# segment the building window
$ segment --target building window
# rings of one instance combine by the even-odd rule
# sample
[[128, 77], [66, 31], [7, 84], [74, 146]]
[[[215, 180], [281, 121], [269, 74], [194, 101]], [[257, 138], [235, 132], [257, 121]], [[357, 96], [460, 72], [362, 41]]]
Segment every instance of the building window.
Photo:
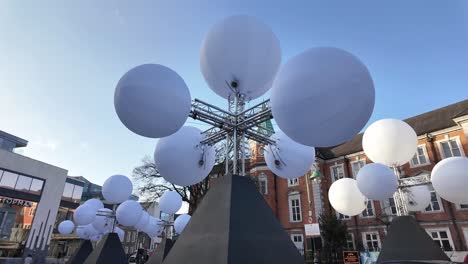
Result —
[[259, 147], [258, 150], [258, 156], [263, 157], [264, 155], [264, 147]]
[[367, 207], [362, 213], [361, 217], [363, 218], [367, 218], [374, 217], [374, 210], [373, 201], [371, 200], [370, 199], [367, 203]]
[[296, 178], [292, 179], [288, 179], [288, 185], [289, 187], [294, 186], [300, 185], [299, 184], [299, 178]]
[[301, 254], [302, 255], [304, 255], [304, 248], [303, 235], [301, 234], [291, 234], [291, 239]]
[[268, 183], [267, 176], [263, 173], [261, 173], [258, 177], [258, 184], [259, 192], [263, 195], [267, 195], [268, 193]]
[[349, 250], [354, 250], [355, 248], [354, 239], [354, 235], [352, 233], [348, 233], [346, 236], [346, 249]]
[[438, 212], [442, 211], [441, 202], [440, 198], [439, 197], [433, 188], [431, 186], [431, 191], [430, 189], [431, 195], [431, 202], [427, 208], [426, 207], [425, 212]]
[[34, 216], [34, 214], [36, 209], [37, 208], [34, 207], [30, 208], [29, 212], [29, 216]]
[[332, 180], [333, 182], [340, 179], [344, 178], [344, 171], [342, 163], [341, 165], [332, 166], [331, 168]]
[[338, 211], [337, 213], [337, 218], [341, 220], [347, 220], [351, 219], [351, 217], [340, 213]]
[[458, 144], [458, 139], [455, 138], [440, 142], [440, 150], [443, 158], [445, 158], [457, 156], [462, 156], [462, 152], [460, 146], [459, 142]]
[[453, 251], [454, 247], [453, 246], [453, 242], [450, 233], [451, 232], [447, 229], [429, 229], [427, 230], [426, 230], [434, 241], [445, 251]]
[[416, 152], [411, 161], [411, 167], [415, 167], [429, 164], [430, 163], [427, 155], [426, 146], [424, 145], [419, 145]]
[[389, 200], [382, 201], [382, 207], [387, 215], [395, 215], [397, 214], [397, 210], [393, 196], [392, 198], [387, 199]]
[[468, 210], [468, 204], [457, 204], [457, 208], [460, 210]]
[[18, 175], [18, 174], [7, 171], [4, 171], [3, 175], [0, 181], [0, 187], [8, 188], [10, 189], [14, 189], [15, 186], [17, 181]]
[[351, 163], [353, 178], [356, 178], [359, 171], [364, 165], [365, 167], [365, 160], [359, 160], [355, 161], [351, 162]]
[[288, 196], [289, 204], [290, 222], [301, 222], [302, 220], [301, 205], [300, 198], [300, 194], [296, 194]]
[[379, 251], [379, 250], [381, 246], [380, 241], [380, 237], [378, 232], [364, 232], [363, 234], [362, 232], [363, 239], [363, 243], [366, 249], [370, 251]]

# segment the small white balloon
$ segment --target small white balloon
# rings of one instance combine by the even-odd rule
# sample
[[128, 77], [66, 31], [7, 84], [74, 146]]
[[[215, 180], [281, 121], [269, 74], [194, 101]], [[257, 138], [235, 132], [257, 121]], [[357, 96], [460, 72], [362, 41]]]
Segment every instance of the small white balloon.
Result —
[[398, 178], [392, 170], [385, 165], [378, 163], [372, 163], [366, 165], [360, 169], [356, 178], [357, 185], [361, 193], [365, 195], [368, 199], [375, 200], [383, 200], [391, 198], [398, 188]]
[[424, 211], [431, 202], [431, 193], [427, 185], [421, 185], [420, 186], [416, 186], [410, 187], [405, 189], [405, 193], [404, 198], [406, 201], [408, 210], [417, 212], [420, 211]]
[[110, 232], [112, 228], [113, 222], [112, 213], [113, 213], [111, 209], [106, 208], [102, 208], [97, 211], [95, 220], [92, 223], [93, 227], [101, 234], [105, 234]]
[[139, 231], [143, 230], [145, 226], [149, 223], [150, 215], [145, 211], [143, 211], [137, 224], [133, 227]]
[[136, 67], [127, 72], [119, 81], [116, 88], [114, 96], [114, 104], [116, 112], [122, 123], [131, 131], [139, 135], [152, 138], [166, 137], [176, 132], [185, 123], [191, 108], [191, 99], [189, 90], [184, 81], [176, 72], [169, 68], [162, 65], [154, 64], [145, 64]]
[[227, 18], [213, 26], [213, 27], [206, 36], [203, 42], [200, 54], [200, 64], [202, 73], [206, 81], [211, 89], [220, 96], [226, 99], [237, 92], [244, 96], [246, 100], [256, 99], [262, 95], [269, 89], [281, 63], [281, 50], [279, 41], [269, 27], [251, 16], [238, 15]]
[[123, 242], [125, 237], [125, 231], [118, 227], [115, 227], [114, 229], [114, 233], [118, 233], [117, 234], [121, 242]]
[[78, 206], [75, 210], [73, 217], [74, 221], [77, 225], [87, 225], [93, 222], [96, 216], [96, 210], [92, 207], [88, 205], [83, 204], [83, 205]]
[[343, 178], [334, 182], [331, 186], [328, 193], [330, 202], [334, 209], [341, 214], [349, 216], [353, 216], [357, 215], [361, 213], [366, 209], [367, 205], [367, 199], [358, 189], [356, 180], [349, 178]]
[[158, 236], [162, 233], [164, 228], [163, 225], [162, 221], [158, 218], [157, 218], [150, 216], [149, 222], [145, 228], [143, 230], [149, 237], [153, 238]]
[[114, 204], [118, 204], [123, 202], [127, 200], [131, 195], [133, 188], [132, 183], [128, 177], [121, 175], [114, 175], [106, 179], [102, 187], [102, 195], [109, 203]]
[[468, 192], [467, 188], [468, 184], [468, 157], [450, 157], [438, 162], [432, 170], [431, 179], [433, 187], [440, 196], [446, 200], [456, 204], [468, 204]]
[[73, 222], [69, 220], [65, 220], [60, 223], [58, 227], [58, 230], [60, 234], [64, 234], [65, 235], [73, 233], [75, 226]]
[[355, 56], [343, 50], [329, 47], [319, 47], [310, 49], [290, 59], [287, 63], [283, 65], [275, 79], [271, 91], [271, 108], [273, 116], [280, 129], [292, 139], [297, 142], [308, 146], [321, 147], [335, 146], [349, 140], [363, 128], [369, 119], [373, 111], [375, 99], [375, 92], [372, 78], [366, 66]]
[[77, 226], [76, 231], [76, 233], [79, 238], [87, 240], [88, 239], [85, 233], [85, 226]]
[[303, 176], [312, 166], [315, 159], [315, 148], [313, 147], [303, 145], [294, 141], [281, 131], [278, 131], [269, 138], [276, 142], [275, 144], [266, 146], [264, 154], [266, 163], [269, 169], [282, 178], [291, 179]]
[[[172, 135], [159, 140], [156, 147], [154, 157], [155, 163], [158, 170], [164, 179], [176, 185], [183, 186], [188, 186], [196, 184], [206, 178], [213, 168], [215, 161], [215, 151], [213, 147], [200, 143], [204, 138], [199, 129], [194, 127], [184, 126], [178, 131]], [[176, 162], [181, 160], [185, 162]]]
[[411, 160], [417, 150], [418, 141], [415, 131], [406, 122], [395, 119], [381, 119], [371, 124], [364, 133], [362, 141], [363, 150], [369, 159], [376, 163], [381, 163], [390, 166], [399, 166], [404, 164]]
[[131, 227], [137, 224], [143, 212], [141, 205], [137, 202], [133, 200], [128, 200], [119, 205], [116, 211], [116, 218], [119, 224], [120, 224], [127, 227]]
[[182, 197], [175, 191], [166, 191], [160, 198], [159, 202], [160, 208], [161, 211], [168, 214], [174, 214], [181, 208], [182, 204]]
[[181, 214], [183, 215], [179, 215], [174, 222], [174, 227], [175, 231], [177, 234], [181, 234], [190, 220], [191, 218], [191, 216], [187, 214]]
[[95, 209], [97, 212], [100, 209], [104, 208], [104, 205], [102, 201], [98, 199], [94, 198], [87, 200], [84, 204], [88, 205]]
[[78, 232], [78, 229], [77, 232], [81, 239], [82, 238], [88, 240], [92, 237], [99, 234], [99, 233], [96, 229], [95, 231], [94, 227], [90, 224], [87, 225], [79, 227], [82, 229]]

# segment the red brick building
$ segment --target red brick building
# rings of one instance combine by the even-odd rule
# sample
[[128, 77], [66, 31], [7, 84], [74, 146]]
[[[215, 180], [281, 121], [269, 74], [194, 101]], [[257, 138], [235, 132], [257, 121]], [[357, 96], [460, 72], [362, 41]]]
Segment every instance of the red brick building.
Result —
[[[362, 149], [362, 134], [358, 134], [350, 141], [336, 147], [316, 149], [317, 166], [323, 176], [320, 180], [309, 180], [312, 170], [307, 177], [300, 177], [294, 180], [287, 180], [276, 176], [267, 168], [263, 156], [263, 147], [255, 143], [251, 143], [251, 176], [257, 177], [260, 191], [287, 232], [300, 250], [311, 250], [311, 239], [306, 240], [304, 229], [304, 225], [310, 222], [316, 223], [321, 212], [334, 212], [328, 201], [327, 193], [330, 186], [335, 180], [345, 177], [355, 178], [360, 168], [371, 161], [366, 157]], [[439, 161], [445, 158], [455, 156], [468, 156], [468, 99], [460, 102], [404, 120], [417, 132], [419, 144], [417, 153], [411, 161], [399, 168], [402, 177], [408, 177], [425, 175], [429, 176], [434, 165]], [[468, 205], [462, 205], [454, 204], [444, 200], [432, 191], [431, 203], [424, 211], [415, 213], [416, 218], [432, 237], [437, 242], [447, 251], [468, 251]], [[348, 247], [353, 249], [374, 251], [379, 250], [385, 237], [387, 227], [396, 212], [392, 198], [386, 201], [373, 201], [368, 203], [368, 207], [361, 215], [353, 217], [336, 214], [347, 223], [349, 232], [348, 239]]]

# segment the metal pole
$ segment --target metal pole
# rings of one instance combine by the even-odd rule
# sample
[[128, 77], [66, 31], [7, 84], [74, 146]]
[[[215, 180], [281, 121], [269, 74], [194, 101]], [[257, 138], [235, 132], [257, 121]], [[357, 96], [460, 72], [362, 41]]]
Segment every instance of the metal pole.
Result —
[[229, 139], [229, 134], [227, 134], [226, 137], [226, 144], [225, 148], [226, 146], [225, 155], [225, 175], [228, 175], [229, 173], [229, 143], [230, 137]]
[[[237, 174], [237, 169], [238, 155], [237, 151], [238, 151], [237, 147], [238, 143], [237, 134], [237, 117], [236, 118], [235, 122], [236, 126], [234, 128], [233, 135], [233, 139], [232, 137], [233, 143], [233, 174]], [[236, 114], [237, 115], [238, 111], [238, 94], [235, 94], [234, 97], [234, 114]]]
[[242, 156], [241, 154], [242, 162], [241, 160], [242, 170], [242, 174], [240, 175], [245, 176], [245, 156], [246, 158], [245, 151], [245, 147], [244, 142], [245, 144], [245, 139], [244, 135], [242, 135], [241, 142], [241, 152]]
[[[399, 185], [397, 192], [396, 191], [393, 197], [394, 197], [395, 204], [397, 211], [397, 215], [400, 216], [404, 216], [408, 215], [408, 210], [407, 208], [405, 199], [404, 194], [401, 187]], [[398, 179], [399, 181], [400, 179], [400, 174], [398, 169], [397, 166], [393, 166], [393, 168], [394, 172]]]

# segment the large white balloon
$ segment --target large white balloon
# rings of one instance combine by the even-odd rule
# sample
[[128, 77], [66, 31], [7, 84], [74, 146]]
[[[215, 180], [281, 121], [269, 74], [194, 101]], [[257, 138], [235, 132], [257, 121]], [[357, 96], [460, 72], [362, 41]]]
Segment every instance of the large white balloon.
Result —
[[397, 166], [405, 164], [413, 157], [417, 150], [417, 145], [418, 143], [417, 136], [413, 128], [403, 121], [395, 119], [381, 119], [371, 124], [364, 133], [362, 141], [363, 149], [368, 158], [377, 163], [381, 163], [390, 166]]
[[114, 105], [118, 116], [124, 125], [133, 132], [142, 136], [153, 138], [158, 138], [168, 136], [176, 132], [185, 123], [191, 108], [191, 99], [189, 90], [184, 81], [176, 72], [164, 66], [156, 64], [145, 64], [136, 67], [127, 72], [119, 81], [116, 88], [114, 96]]
[[82, 226], [78, 226], [77, 229], [77, 234], [80, 238], [88, 240], [92, 237], [100, 233], [96, 230], [94, 228], [91, 224], [87, 224], [89, 225]]
[[101, 200], [94, 198], [87, 200], [84, 204], [88, 205], [95, 209], [97, 212], [100, 209], [104, 208], [104, 205]]
[[303, 145], [294, 141], [281, 131], [278, 131], [270, 137], [276, 143], [273, 145], [267, 145], [265, 148], [265, 160], [269, 169], [282, 178], [293, 179], [304, 175], [308, 171], [309, 171], [315, 159], [315, 148], [313, 147]]
[[450, 157], [438, 162], [432, 170], [431, 179], [433, 187], [440, 196], [450, 202], [457, 204], [468, 204], [468, 157]]
[[408, 210], [417, 212], [420, 211], [424, 211], [426, 207], [430, 204], [431, 200], [431, 194], [429, 189], [428, 186], [424, 185], [419, 185], [421, 186], [415, 186], [407, 188], [406, 188], [404, 197], [406, 201]]
[[113, 211], [107, 208], [102, 208], [97, 211], [95, 220], [92, 223], [93, 226], [99, 233], [104, 234], [108, 233], [111, 231], [113, 223], [113, 219], [112, 216], [111, 218]]
[[200, 59], [201, 70], [204, 77], [210, 88], [216, 93], [225, 99], [237, 92], [241, 94], [248, 100], [257, 98], [264, 94], [271, 86], [273, 80], [279, 68], [281, 61], [281, 50], [279, 41], [270, 28], [253, 17], [247, 16], [232, 16], [214, 25], [205, 38], [202, 45]]
[[69, 234], [73, 233], [75, 226], [73, 222], [69, 220], [65, 220], [60, 223], [58, 227], [58, 230], [60, 234]]
[[116, 211], [116, 216], [118, 223], [124, 226], [131, 227], [137, 224], [143, 212], [141, 205], [137, 202], [133, 200], [128, 200], [119, 205]]
[[76, 231], [77, 236], [82, 239], [86, 239], [85, 240], [89, 239], [86, 235], [85, 231], [85, 226], [77, 226]]
[[187, 214], [181, 214], [183, 215], [179, 215], [174, 222], [174, 227], [175, 231], [177, 234], [181, 234], [185, 227], [187, 225], [191, 218], [191, 216]]
[[164, 228], [163, 225], [162, 221], [158, 218], [157, 218], [150, 216], [149, 222], [142, 231], [146, 233], [149, 237], [153, 238], [158, 236], [162, 233]]
[[145, 226], [149, 223], [150, 215], [145, 211], [143, 211], [141, 215], [139, 220], [138, 220], [137, 224], [133, 225], [135, 226], [133, 227], [139, 231], [143, 230]]
[[87, 225], [93, 222], [96, 216], [96, 210], [92, 207], [88, 205], [83, 204], [83, 205], [78, 206], [75, 210], [73, 217], [74, 221], [77, 225]]
[[160, 198], [159, 202], [160, 208], [161, 211], [168, 214], [174, 214], [181, 208], [182, 204], [182, 199], [180, 195], [175, 191], [166, 191]]
[[334, 182], [331, 186], [328, 193], [330, 202], [334, 209], [338, 212], [345, 215], [349, 216], [353, 216], [357, 215], [361, 213], [366, 209], [367, 205], [367, 199], [358, 189], [356, 180], [349, 178], [343, 178]]
[[368, 199], [375, 200], [383, 200], [391, 198], [398, 188], [398, 178], [392, 170], [385, 165], [378, 163], [372, 163], [366, 165], [360, 169], [356, 178], [357, 185], [361, 193], [365, 195]]
[[118, 233], [117, 234], [121, 242], [123, 242], [125, 237], [125, 231], [118, 227], [115, 227], [114, 229], [114, 233]]
[[206, 145], [200, 143], [204, 137], [198, 128], [188, 126], [184, 126], [174, 134], [159, 140], [156, 147], [154, 157], [157, 168], [162, 176], [168, 181], [176, 185], [183, 186], [189, 186], [198, 183], [208, 176], [214, 166], [215, 160], [215, 151], [213, 147]]
[[105, 180], [102, 189], [102, 194], [105, 199], [110, 203], [115, 204], [121, 203], [127, 200], [130, 196], [133, 190], [133, 186], [129, 178], [125, 176], [121, 175], [114, 175]]
[[362, 129], [370, 118], [374, 107], [375, 93], [373, 82], [370, 74], [365, 65], [353, 55], [343, 50], [329, 47], [319, 47], [310, 49], [290, 59], [280, 70], [274, 81], [271, 91], [271, 108], [273, 116], [281, 130], [296, 142], [309, 146], [320, 147], [334, 146], [350, 139]]

